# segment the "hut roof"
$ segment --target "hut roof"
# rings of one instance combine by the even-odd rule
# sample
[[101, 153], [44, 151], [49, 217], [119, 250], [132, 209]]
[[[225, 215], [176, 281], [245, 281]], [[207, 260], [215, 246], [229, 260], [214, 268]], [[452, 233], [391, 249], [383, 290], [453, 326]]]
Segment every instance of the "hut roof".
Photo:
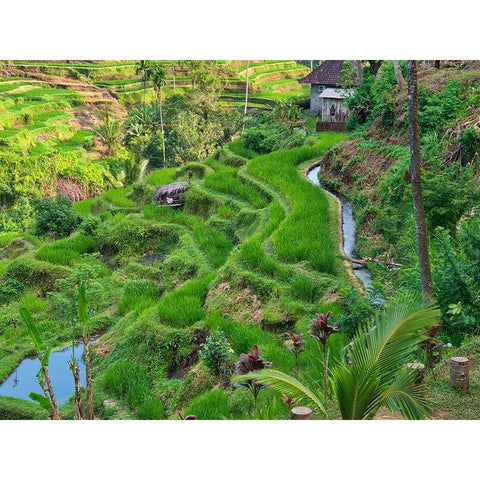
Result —
[[326, 88], [319, 96], [321, 98], [339, 99], [343, 99], [352, 95], [353, 93], [351, 89]]
[[305, 77], [299, 80], [300, 83], [321, 84], [319, 85], [340, 86], [340, 74], [343, 68], [345, 60], [328, 60], [319, 65], [318, 67]]
[[188, 189], [188, 182], [184, 181], [164, 185], [157, 187], [157, 188], [153, 197], [153, 201], [159, 202], [166, 199], [167, 197], [172, 198], [177, 198]]
[[188, 183], [185, 181], [180, 181], [182, 182], [177, 182], [164, 185], [157, 187], [156, 193], [163, 194], [167, 194], [171, 193], [173, 194], [182, 193], [186, 191], [188, 187]]

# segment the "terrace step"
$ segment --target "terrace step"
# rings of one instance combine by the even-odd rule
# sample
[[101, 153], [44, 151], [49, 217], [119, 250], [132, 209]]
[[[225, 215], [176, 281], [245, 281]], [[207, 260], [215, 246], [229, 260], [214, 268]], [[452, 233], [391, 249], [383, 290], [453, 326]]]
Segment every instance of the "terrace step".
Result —
[[80, 79], [62, 76], [49, 75], [41, 72], [37, 69], [29, 68], [25, 69], [19, 64], [14, 67], [10, 67], [11, 72], [17, 76], [25, 76], [29, 79], [39, 80], [47, 83], [53, 87], [68, 89], [79, 93], [82, 97], [87, 105], [91, 105], [97, 107], [100, 105], [108, 105], [111, 112], [122, 116], [126, 114], [126, 109], [106, 90], [95, 85], [86, 82]]

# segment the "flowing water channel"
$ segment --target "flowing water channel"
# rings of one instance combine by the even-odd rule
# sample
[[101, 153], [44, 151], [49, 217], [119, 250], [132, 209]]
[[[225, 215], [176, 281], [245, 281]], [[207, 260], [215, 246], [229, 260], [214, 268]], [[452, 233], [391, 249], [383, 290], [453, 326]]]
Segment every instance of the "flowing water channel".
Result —
[[[29, 397], [30, 392], [35, 392], [43, 395], [36, 376], [40, 368], [40, 360], [36, 357], [34, 358], [26, 358], [22, 361], [11, 375], [0, 385], [0, 395], [23, 399], [34, 402]], [[58, 405], [63, 406], [74, 392], [74, 382], [72, 373], [68, 368], [67, 363], [71, 358], [72, 349], [71, 346], [61, 350], [52, 352], [50, 356], [48, 369]], [[78, 363], [80, 370], [80, 377], [81, 383], [84, 387], [86, 383], [85, 366], [82, 358], [83, 350], [83, 345], [79, 344], [75, 346], [75, 357]]]
[[[355, 222], [351, 203], [340, 197], [338, 197], [342, 204], [342, 221], [343, 241], [343, 245], [345, 253], [348, 257], [355, 258]], [[366, 288], [372, 284], [372, 279], [369, 270], [363, 265], [352, 262], [352, 266], [355, 274], [361, 281]], [[321, 166], [317, 166], [308, 172], [308, 179], [315, 185], [322, 187], [318, 176]]]

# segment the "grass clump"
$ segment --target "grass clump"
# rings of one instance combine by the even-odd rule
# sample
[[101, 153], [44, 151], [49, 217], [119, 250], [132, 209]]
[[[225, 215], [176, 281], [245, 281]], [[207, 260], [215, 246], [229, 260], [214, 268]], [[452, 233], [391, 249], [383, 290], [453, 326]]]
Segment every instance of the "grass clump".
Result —
[[291, 288], [294, 295], [299, 299], [309, 303], [313, 302], [315, 293], [314, 284], [308, 276], [303, 274], [300, 274], [293, 277], [291, 284]]
[[145, 373], [141, 367], [133, 362], [122, 361], [111, 365], [106, 369], [103, 375], [102, 381], [104, 389], [118, 398], [126, 401], [130, 408], [135, 411], [140, 419], [161, 419], [163, 416], [163, 406], [161, 401], [153, 397], [150, 392], [150, 387], [148, 379]]
[[158, 285], [152, 281], [146, 280], [130, 280], [125, 285], [122, 296], [120, 299], [117, 307], [119, 315], [124, 315], [130, 311], [133, 310], [140, 312], [152, 306], [155, 302], [160, 294]]
[[174, 182], [176, 172], [176, 168], [161, 168], [163, 169], [153, 170], [147, 178], [147, 184], [157, 186], [163, 185]]
[[203, 394], [194, 399], [188, 406], [183, 413], [183, 415], [189, 415], [191, 414], [196, 415], [197, 419], [202, 420], [211, 420], [228, 419], [231, 417], [228, 403], [228, 395], [224, 390], [216, 389]]
[[206, 296], [208, 292], [209, 285], [213, 278], [213, 274], [210, 274], [205, 277], [188, 281], [185, 285], [177, 289], [162, 296], [158, 304], [158, 314], [162, 322], [173, 327], [177, 328], [190, 326], [204, 319], [205, 313], [202, 307]]
[[197, 227], [194, 231], [194, 235], [201, 247], [206, 253], [212, 265], [216, 268], [223, 264], [228, 256], [232, 248], [232, 244], [225, 234], [215, 228], [209, 228], [205, 225], [204, 227]]
[[128, 193], [132, 190], [131, 186], [124, 188], [112, 189], [108, 190], [105, 194], [105, 198], [114, 205], [118, 207], [129, 208], [134, 208], [137, 206], [135, 202], [125, 196]]

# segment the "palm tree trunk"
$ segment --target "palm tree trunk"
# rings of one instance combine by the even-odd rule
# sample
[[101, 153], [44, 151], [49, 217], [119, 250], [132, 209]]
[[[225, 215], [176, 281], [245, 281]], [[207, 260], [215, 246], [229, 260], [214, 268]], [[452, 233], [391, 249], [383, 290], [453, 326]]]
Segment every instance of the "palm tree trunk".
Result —
[[[245, 118], [247, 111], [248, 96], [249, 80], [249, 60], [247, 60], [246, 77], [246, 84], [245, 97], [244, 114], [244, 118]], [[244, 132], [245, 123], [243, 121], [242, 132]]]
[[159, 91], [158, 100], [160, 116], [161, 128], [162, 136], [162, 140], [163, 160], [163, 166], [165, 169], [166, 165], [166, 161], [165, 142], [164, 127], [163, 123], [162, 102], [161, 92], [161, 88], [160, 86]]
[[405, 80], [402, 73], [400, 66], [399, 60], [393, 60], [395, 74], [397, 82], [399, 88], [403, 88], [405, 85]]
[[173, 84], [173, 89], [174, 95], [176, 90], [175, 79], [175, 74], [174, 61], [172, 61], [172, 68]]
[[358, 79], [358, 83], [360, 86], [363, 85], [363, 79], [362, 62], [361, 60], [357, 60], [355, 61], [354, 61], [356, 69], [357, 79]]
[[408, 91], [409, 111], [409, 138], [411, 158], [410, 170], [411, 176], [412, 196], [416, 227], [417, 247], [420, 271], [422, 290], [422, 294], [425, 301], [433, 299], [433, 290], [428, 249], [428, 240], [422, 189], [421, 180], [421, 166], [419, 141], [418, 108], [417, 69], [417, 64], [415, 60], [409, 60], [407, 64]]

